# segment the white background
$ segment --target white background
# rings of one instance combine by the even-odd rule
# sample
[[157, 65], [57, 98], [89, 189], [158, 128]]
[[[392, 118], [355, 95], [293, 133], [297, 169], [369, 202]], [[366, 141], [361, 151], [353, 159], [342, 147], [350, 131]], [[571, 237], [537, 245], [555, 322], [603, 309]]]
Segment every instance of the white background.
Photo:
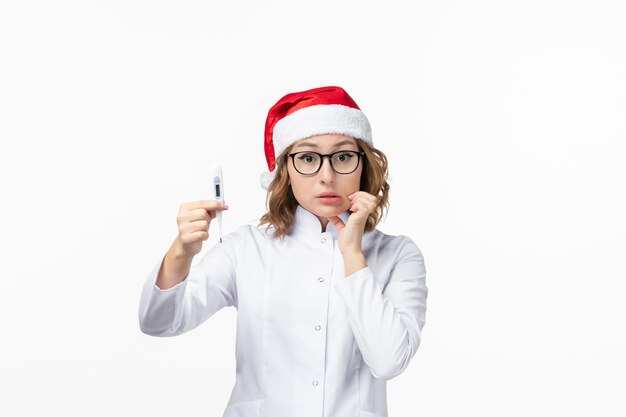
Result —
[[1, 1], [0, 6], [0, 179], [1, 183], [0, 416], [220, 416], [234, 384], [235, 308], [221, 310], [196, 330], [174, 338], [155, 338], [139, 332], [137, 312], [141, 284], [177, 235], [176, 217], [180, 203], [208, 198], [208, 164], [222, 164], [230, 209], [224, 219], [225, 233], [262, 216], [266, 195], [259, 185], [259, 174], [267, 168], [263, 152], [263, 129], [268, 108], [286, 93], [326, 85], [343, 85], [373, 123], [374, 143], [390, 157], [391, 209], [380, 230], [412, 237], [425, 255], [429, 300], [422, 344], [405, 373], [387, 382], [390, 417], [431, 416], [626, 416], [625, 249], [626, 28], [620, 2], [562, 1], [393, 2], [336, 0], [308, 2], [112, 1]]

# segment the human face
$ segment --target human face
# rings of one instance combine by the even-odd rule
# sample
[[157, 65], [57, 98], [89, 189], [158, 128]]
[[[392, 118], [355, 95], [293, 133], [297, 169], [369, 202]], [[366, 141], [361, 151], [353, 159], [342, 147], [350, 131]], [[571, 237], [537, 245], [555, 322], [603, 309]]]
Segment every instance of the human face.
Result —
[[[303, 175], [296, 171], [291, 156], [287, 162], [291, 189], [297, 201], [302, 207], [316, 215], [320, 221], [324, 232], [329, 218], [350, 209], [351, 203], [347, 196], [359, 190], [363, 164], [361, 160], [356, 170], [349, 174], [337, 174], [332, 168], [328, 158], [323, 158], [322, 166], [316, 174], [310, 175]], [[323, 154], [328, 154], [338, 151], [359, 151], [355, 139], [349, 136], [333, 134], [323, 134], [303, 139], [295, 143], [289, 153], [305, 151], [313, 151]], [[322, 193], [332, 193], [334, 197], [323, 197]]]

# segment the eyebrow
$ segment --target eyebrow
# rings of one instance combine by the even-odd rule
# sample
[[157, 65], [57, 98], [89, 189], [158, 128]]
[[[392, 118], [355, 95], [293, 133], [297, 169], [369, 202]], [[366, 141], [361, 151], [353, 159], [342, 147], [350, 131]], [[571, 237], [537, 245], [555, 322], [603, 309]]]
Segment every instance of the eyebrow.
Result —
[[[297, 145], [293, 147], [295, 148], [300, 147], [304, 147], [306, 146], [314, 148], [318, 148], [318, 145], [314, 143], [308, 142], [302, 142]], [[343, 145], [355, 145], [355, 143], [348, 140], [344, 140], [339, 142], [334, 145], [334, 148], [336, 148]]]

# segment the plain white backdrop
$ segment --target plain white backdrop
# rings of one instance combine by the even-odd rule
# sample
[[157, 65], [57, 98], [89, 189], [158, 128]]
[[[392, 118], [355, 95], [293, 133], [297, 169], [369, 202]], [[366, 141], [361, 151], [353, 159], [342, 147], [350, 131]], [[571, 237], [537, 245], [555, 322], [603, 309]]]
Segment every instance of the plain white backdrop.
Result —
[[424, 253], [430, 294], [422, 344], [405, 373], [387, 382], [390, 417], [557, 417], [626, 415], [626, 301], [626, 202], [624, 190], [626, 144], [626, 28], [620, 1], [457, 1], [429, 2], [337, 1], [296, 2], [122, 1], [4, 1], [0, 2], [0, 233], [0, 416], [221, 416], [234, 382], [235, 308], [223, 309], [194, 331], [174, 338], [156, 338], [140, 333], [137, 317], [140, 289], [152, 265], [161, 259], [178, 232], [175, 220], [180, 203], [209, 198], [208, 165], [218, 162], [223, 167], [229, 211], [224, 216], [225, 233], [261, 217], [266, 201], [258, 176], [267, 168], [263, 152], [263, 129], [268, 108], [285, 94], [325, 85], [343, 85], [372, 122], [375, 145], [386, 153], [390, 161], [391, 209], [380, 229], [386, 233], [410, 235]]

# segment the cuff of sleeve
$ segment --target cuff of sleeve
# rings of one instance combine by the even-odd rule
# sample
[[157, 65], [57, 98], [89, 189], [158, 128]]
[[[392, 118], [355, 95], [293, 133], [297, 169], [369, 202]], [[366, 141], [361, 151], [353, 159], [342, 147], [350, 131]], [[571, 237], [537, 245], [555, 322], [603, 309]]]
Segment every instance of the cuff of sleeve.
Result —
[[373, 275], [370, 268], [367, 266], [347, 277], [341, 279], [335, 283], [334, 287], [337, 292], [345, 299], [347, 294], [351, 293], [354, 287], [363, 285], [364, 280], [370, 279], [368, 277], [373, 279]]
[[162, 294], [167, 293], [171, 293], [176, 292], [180, 290], [183, 290], [186, 285], [188, 277], [174, 286], [166, 289], [162, 289], [157, 286], [156, 283], [158, 276], [158, 274], [164, 262], [165, 256], [163, 256], [160, 261], [157, 265], [152, 271], [150, 280], [152, 284], [153, 292]]

